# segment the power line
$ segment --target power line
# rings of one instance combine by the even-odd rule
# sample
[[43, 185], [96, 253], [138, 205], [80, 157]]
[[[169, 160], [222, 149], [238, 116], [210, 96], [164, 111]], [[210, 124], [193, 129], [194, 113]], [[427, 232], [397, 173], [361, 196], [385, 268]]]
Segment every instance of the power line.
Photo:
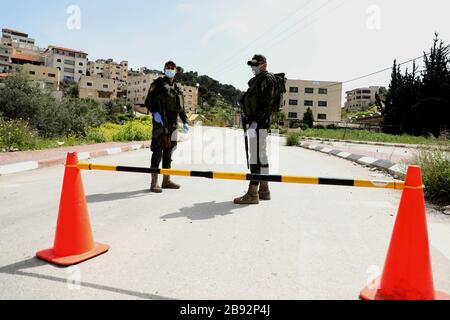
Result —
[[[285, 28], [267, 41], [265, 43], [272, 41], [276, 41], [278, 37], [286, 32], [286, 31], [291, 30], [298, 25], [303, 22], [311, 16], [315, 14], [322, 9], [327, 6], [331, 4], [331, 2], [336, 0], [328, 0], [328, 1], [317, 8], [315, 10], [304, 15], [297, 21], [293, 24], [292, 23], [289, 27]], [[241, 65], [241, 61], [237, 62], [233, 62], [229, 67], [227, 66], [221, 68], [216, 71], [220, 72], [222, 71], [225, 72], [229, 72], [233, 70], [240, 65]], [[239, 57], [240, 58], [244, 56], [242, 53]]]
[[[388, 71], [393, 69], [393, 67], [390, 67], [365, 75], [348, 80], [347, 80], [341, 83], [344, 84], [352, 82], [363, 79], [368, 77]], [[414, 58], [398, 64], [396, 65], [400, 66], [413, 62], [414, 62], [417, 60], [424, 58], [424, 56], [429, 56], [430, 54], [429, 52], [428, 54], [422, 55], [418, 57]], [[323, 88], [325, 88], [334, 86], [337, 84], [333, 84], [335, 85], [331, 85]], [[449, 49], [450, 47], [450, 45], [449, 45], [444, 49]]]
[[[266, 36], [266, 34], [272, 32], [275, 28], [271, 27], [264, 32], [254, 39], [249, 43], [242, 48], [238, 50], [233, 54], [227, 58], [221, 63], [216, 66], [213, 70], [217, 68], [222, 68], [224, 64], [227, 64], [232, 61], [234, 57], [238, 56], [243, 50], [247, 50], [249, 48], [255, 43]], [[314, 0], [309, 0], [306, 4], [302, 5], [293, 12], [279, 20], [277, 20], [279, 21], [271, 26], [276, 25], [284, 23], [284, 22], [294, 16], [309, 5]]]

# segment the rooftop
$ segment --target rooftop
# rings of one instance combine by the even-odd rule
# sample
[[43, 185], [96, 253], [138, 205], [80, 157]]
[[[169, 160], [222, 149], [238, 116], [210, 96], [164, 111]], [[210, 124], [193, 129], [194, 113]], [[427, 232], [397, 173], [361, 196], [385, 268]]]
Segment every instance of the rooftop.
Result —
[[6, 28], [2, 29], [2, 32], [5, 32], [20, 36], [27, 37], [28, 37], [28, 34], [15, 30]]
[[55, 46], [50, 45], [52, 46], [49, 46], [47, 50], [46, 51], [50, 50], [55, 49], [68, 52], [81, 54], [88, 55], [87, 53], [79, 50], [69, 49], [71, 48], [67, 48]]
[[26, 54], [16, 52], [12, 54], [11, 58], [14, 59], [29, 61], [36, 62], [41, 62], [40, 57], [38, 56]]

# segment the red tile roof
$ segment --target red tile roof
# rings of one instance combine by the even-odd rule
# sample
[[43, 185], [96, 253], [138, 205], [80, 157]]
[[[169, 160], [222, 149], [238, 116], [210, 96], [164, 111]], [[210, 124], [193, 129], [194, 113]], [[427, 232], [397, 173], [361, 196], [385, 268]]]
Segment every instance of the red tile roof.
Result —
[[47, 50], [55, 49], [68, 52], [83, 54], [87, 54], [86, 55], [88, 54], [82, 51], [81, 51], [67, 48], [55, 46], [49, 46]]
[[30, 55], [16, 52], [12, 54], [11, 58], [14, 59], [30, 61], [35, 62], [41, 62], [40, 57], [34, 55]]

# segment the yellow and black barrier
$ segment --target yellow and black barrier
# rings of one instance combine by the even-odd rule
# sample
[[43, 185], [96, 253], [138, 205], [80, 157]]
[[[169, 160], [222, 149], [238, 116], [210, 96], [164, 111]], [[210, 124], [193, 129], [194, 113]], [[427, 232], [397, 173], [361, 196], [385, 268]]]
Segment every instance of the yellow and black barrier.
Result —
[[356, 180], [346, 179], [294, 176], [274, 175], [266, 175], [239, 173], [225, 172], [198, 171], [167, 169], [159, 169], [119, 166], [96, 164], [80, 163], [74, 166], [82, 170], [116, 171], [122, 172], [167, 175], [189, 177], [198, 177], [211, 179], [228, 180], [253, 181], [273, 182], [284, 183], [320, 185], [330, 185], [337, 186], [358, 187], [403, 190], [405, 189], [405, 183], [395, 181], [391, 182], [385, 181]]

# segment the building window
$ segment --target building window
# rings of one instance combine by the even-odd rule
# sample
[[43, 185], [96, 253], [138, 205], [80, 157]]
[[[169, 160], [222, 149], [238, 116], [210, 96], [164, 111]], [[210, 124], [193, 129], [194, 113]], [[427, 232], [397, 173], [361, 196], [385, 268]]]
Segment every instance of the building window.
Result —
[[327, 101], [319, 101], [318, 104], [319, 107], [327, 107]]
[[31, 75], [35, 75], [35, 71], [29, 71], [30, 76]]
[[85, 84], [89, 87], [92, 87], [94, 85], [90, 82], [88, 82]]
[[75, 70], [72, 68], [64, 68], [64, 72], [69, 73], [75, 73]]
[[83, 63], [81, 62], [80, 61], [79, 66], [83, 66]]
[[325, 114], [318, 114], [318, 119], [321, 120], [326, 120], [327, 119], [327, 115]]
[[55, 74], [50, 73], [49, 72], [48, 77], [53, 78], [57, 77], [56, 76]]
[[297, 87], [290, 87], [289, 92], [292, 93], [298, 93], [299, 92], [299, 88]]
[[305, 93], [308, 94], [313, 94], [314, 92], [314, 88], [305, 88]]
[[103, 87], [104, 89], [108, 89], [109, 88], [108, 84], [104, 84]]
[[57, 59], [57, 62], [60, 63], [63, 61], [61, 59]]
[[289, 112], [288, 114], [288, 118], [291, 119], [297, 119], [298, 117], [298, 113], [294, 112]]
[[328, 94], [328, 89], [319, 89], [319, 94]]
[[312, 100], [305, 100], [304, 102], [304, 106], [308, 107], [312, 107], [314, 104]]
[[71, 60], [64, 60], [64, 62], [65, 64], [74, 66], [75, 64], [75, 62]]
[[293, 106], [297, 106], [298, 104], [298, 100], [291, 99], [290, 101], [289, 99], [289, 105]]

